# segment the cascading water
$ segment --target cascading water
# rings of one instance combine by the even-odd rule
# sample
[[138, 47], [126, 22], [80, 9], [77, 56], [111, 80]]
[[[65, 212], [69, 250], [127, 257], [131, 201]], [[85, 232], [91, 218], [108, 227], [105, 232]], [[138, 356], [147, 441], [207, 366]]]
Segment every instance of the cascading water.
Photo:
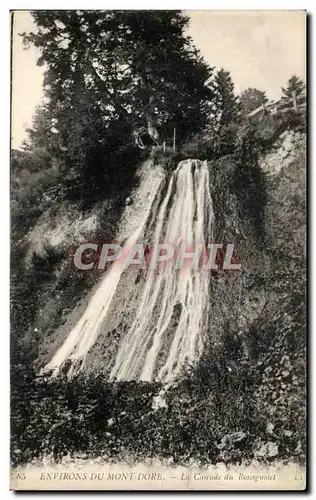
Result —
[[[83, 369], [86, 357], [90, 349], [94, 344], [105, 320], [121, 276], [125, 269], [124, 261], [118, 259], [112, 265], [103, 278], [97, 290], [90, 300], [84, 313], [69, 334], [63, 344], [57, 351], [50, 362], [44, 367], [44, 372], [53, 372], [52, 375], [56, 375], [67, 360], [72, 361], [68, 373], [69, 376], [76, 371]], [[142, 220], [132, 235], [127, 240], [123, 248], [123, 253], [125, 248], [131, 248], [137, 241], [143, 231], [151, 210], [151, 206], [154, 200], [162, 179], [157, 184], [156, 189], [151, 195], [151, 199], [144, 216]]]
[[[158, 380], [164, 383], [168, 383], [175, 379], [187, 363], [191, 363], [201, 355], [208, 322], [207, 318], [209, 301], [209, 273], [200, 269], [195, 269], [191, 266], [180, 269], [167, 265], [163, 270], [149, 270], [134, 321], [120, 344], [110, 378], [118, 380]], [[180, 163], [170, 177], [169, 183], [160, 189], [144, 217], [143, 222], [126, 243], [126, 247], [132, 247], [142, 235], [153, 232], [152, 244], [167, 243], [175, 246], [184, 242], [187, 248], [192, 248], [211, 239], [214, 216], [211, 196], [209, 188], [209, 172], [207, 163], [196, 160], [187, 160]], [[56, 374], [65, 360], [81, 361], [80, 369], [83, 368], [85, 358], [97, 338], [108, 311], [124, 268], [122, 261], [117, 261], [111, 267], [81, 318], [45, 369], [53, 369]], [[148, 221], [150, 212], [152, 223]]]
[[[128, 380], [137, 379], [149, 381], [155, 378], [165, 383], [175, 378], [186, 362], [190, 362], [201, 354], [207, 320], [209, 277], [205, 271], [190, 268], [178, 270], [166, 267], [165, 272], [153, 272], [149, 271], [141, 300], [135, 319], [129, 332], [124, 339], [117, 355], [115, 365], [110, 376], [119, 380]], [[185, 161], [180, 163], [170, 179], [167, 191], [157, 215], [153, 241], [153, 245], [164, 242], [176, 245], [183, 241], [189, 249], [205, 241], [205, 233], [207, 239], [211, 237], [213, 217], [212, 201], [209, 189], [209, 175], [207, 162]]]

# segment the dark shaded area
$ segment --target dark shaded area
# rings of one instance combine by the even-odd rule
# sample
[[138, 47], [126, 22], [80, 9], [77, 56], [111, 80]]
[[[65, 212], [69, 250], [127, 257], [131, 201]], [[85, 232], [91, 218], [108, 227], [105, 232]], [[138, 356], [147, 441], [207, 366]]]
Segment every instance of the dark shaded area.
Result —
[[252, 128], [248, 128], [239, 135], [239, 142], [233, 156], [236, 165], [234, 173], [233, 184], [233, 191], [238, 198], [239, 202], [240, 217], [243, 218], [245, 217], [250, 219], [255, 230], [259, 242], [263, 246], [265, 233], [264, 222], [264, 211], [267, 199], [265, 175], [261, 170], [259, 164], [259, 156], [260, 150], [258, 147], [258, 140], [256, 130]]

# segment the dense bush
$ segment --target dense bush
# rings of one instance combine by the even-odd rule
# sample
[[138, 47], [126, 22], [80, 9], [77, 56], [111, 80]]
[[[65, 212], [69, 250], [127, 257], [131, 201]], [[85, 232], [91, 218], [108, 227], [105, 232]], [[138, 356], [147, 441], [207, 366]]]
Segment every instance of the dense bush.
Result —
[[[275, 385], [267, 385], [265, 365], [256, 366], [249, 363], [240, 367], [238, 371], [229, 371], [223, 353], [212, 366], [208, 360], [201, 360], [198, 368], [190, 372], [176, 388], [170, 390], [166, 397], [168, 407], [152, 410], [153, 397], [157, 395], [161, 387], [157, 384], [129, 382], [111, 383], [101, 377], [89, 377], [78, 376], [70, 381], [63, 376], [50, 381], [18, 366], [12, 370], [12, 385], [11, 404], [12, 461], [14, 465], [49, 456], [58, 462], [66, 455], [93, 458], [97, 457], [112, 461], [125, 459], [142, 460], [152, 457], [171, 459], [174, 464], [183, 464], [193, 460], [201, 465], [221, 461], [232, 463], [248, 461], [255, 457], [257, 448], [271, 441], [280, 449], [278, 456], [282, 459], [297, 457], [301, 459], [304, 445], [301, 428], [302, 418], [296, 419], [300, 406], [291, 408], [291, 417], [289, 421], [286, 407], [288, 392], [283, 392], [276, 416], [268, 413], [275, 407]], [[268, 426], [275, 425], [285, 423], [287, 433], [280, 432], [279, 425], [277, 426], [278, 438], [271, 437]], [[258, 460], [272, 460], [265, 455]], [[258, 400], [255, 392], [264, 389], [265, 394], [258, 392]], [[280, 375], [280, 385], [285, 377]]]

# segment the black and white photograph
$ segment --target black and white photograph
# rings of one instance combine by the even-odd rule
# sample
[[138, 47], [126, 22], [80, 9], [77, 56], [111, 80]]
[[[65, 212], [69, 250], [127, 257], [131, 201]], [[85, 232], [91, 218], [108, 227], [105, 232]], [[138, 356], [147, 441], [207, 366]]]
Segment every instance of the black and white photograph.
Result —
[[11, 10], [10, 289], [10, 387], [11, 419], [10, 486], [12, 490], [229, 491], [306, 490], [307, 227], [307, 151], [306, 10]]

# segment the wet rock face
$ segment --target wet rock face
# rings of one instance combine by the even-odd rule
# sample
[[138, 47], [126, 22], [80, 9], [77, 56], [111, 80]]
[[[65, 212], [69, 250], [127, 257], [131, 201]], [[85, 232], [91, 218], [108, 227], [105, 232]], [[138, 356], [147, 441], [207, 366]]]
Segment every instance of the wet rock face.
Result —
[[152, 200], [152, 196], [156, 191], [158, 186], [165, 175], [163, 171], [159, 166], [155, 166], [149, 161], [144, 164], [140, 170], [139, 177], [139, 185], [126, 200], [126, 207], [119, 225], [117, 239], [120, 240], [124, 240], [130, 236], [141, 222], [145, 210]]
[[[85, 291], [73, 307], [74, 300], [71, 304], [69, 298], [64, 296], [60, 299], [56, 296], [50, 298], [48, 303], [40, 313], [37, 323], [40, 327], [41, 334], [45, 332], [40, 339], [38, 358], [36, 365], [40, 368], [48, 363], [56, 352], [62, 345], [67, 336], [84, 312], [90, 299], [97, 289], [103, 274], [98, 270], [87, 273], [84, 277], [89, 285], [85, 286]], [[140, 225], [146, 210], [151, 204], [158, 186], [165, 174], [159, 166], [153, 166], [150, 160], [139, 167], [139, 182], [126, 201], [126, 207], [118, 227], [115, 241], [122, 242], [132, 234]], [[100, 335], [104, 342], [102, 350], [98, 355], [99, 362], [94, 360], [93, 365], [102, 366], [103, 362], [99, 357], [104, 357], [104, 353], [110, 352], [117, 344], [122, 334], [127, 328], [127, 323], [125, 319], [124, 307], [129, 308], [129, 302], [142, 284], [142, 276], [132, 272], [132, 267], [128, 272], [127, 282], [124, 278], [119, 286], [118, 301], [117, 305], [118, 316], [110, 314], [101, 330]], [[69, 241], [64, 239], [65, 231], [60, 235], [59, 226], [51, 233], [40, 220], [40, 224], [35, 227], [33, 232], [38, 240], [36, 231], [45, 229], [46, 237], [51, 245], [59, 245], [61, 239], [69, 250], [70, 246]], [[77, 214], [65, 215], [66, 224], [62, 217], [61, 221], [67, 230], [67, 234], [73, 243], [73, 237], [77, 238], [78, 229], [82, 226], [80, 217], [78, 222]], [[86, 229], [84, 241], [93, 241], [96, 228], [90, 222], [96, 220], [97, 208], [88, 220], [89, 224]], [[67, 265], [70, 271], [64, 270], [68, 280], [76, 280], [79, 274], [67, 257]], [[57, 324], [55, 328], [47, 331], [46, 323], [52, 324], [52, 312], [55, 317], [61, 316], [61, 320]], [[84, 370], [90, 371], [89, 364], [84, 363]], [[54, 236], [57, 230], [59, 239]]]
[[305, 135], [299, 132], [291, 131], [287, 131], [283, 133], [275, 144], [272, 152], [268, 154], [261, 160], [260, 165], [263, 171], [270, 176], [274, 176], [280, 173], [281, 169], [288, 167], [294, 160], [299, 150], [306, 147], [306, 140]]
[[87, 355], [85, 366], [86, 373], [103, 373], [108, 377], [114, 364], [116, 354], [123, 337], [124, 337], [130, 328], [135, 317], [136, 311], [145, 280], [145, 270], [139, 271], [137, 266], [130, 266], [122, 276], [118, 285], [115, 296], [111, 304], [106, 320], [102, 326], [96, 342]]

